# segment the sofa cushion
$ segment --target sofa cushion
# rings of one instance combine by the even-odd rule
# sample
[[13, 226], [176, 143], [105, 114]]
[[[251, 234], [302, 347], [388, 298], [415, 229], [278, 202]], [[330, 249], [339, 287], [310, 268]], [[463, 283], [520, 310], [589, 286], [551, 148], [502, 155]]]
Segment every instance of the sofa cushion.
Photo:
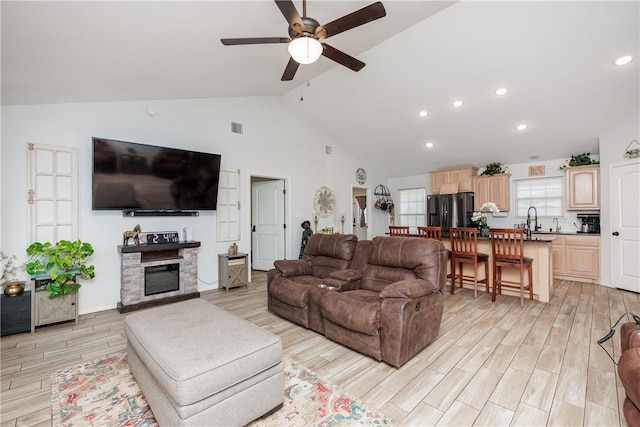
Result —
[[414, 279], [412, 280], [405, 280], [399, 281], [388, 286], [380, 292], [380, 297], [384, 299], [389, 298], [419, 298], [433, 292], [436, 288], [432, 284], [421, 279]]
[[[269, 289], [271, 297], [276, 299], [291, 306], [299, 308], [306, 308], [308, 305], [308, 288], [313, 285], [309, 284], [302, 284], [284, 277], [276, 279], [276, 280]], [[311, 276], [300, 276], [295, 278], [297, 279]], [[315, 280], [319, 279], [313, 278]]]
[[378, 335], [380, 327], [380, 313], [381, 307], [379, 293], [363, 290], [353, 290], [342, 292], [328, 292], [323, 296], [321, 304], [322, 308], [322, 314], [324, 318], [342, 327], [368, 335]]
[[349, 268], [350, 261], [338, 258], [335, 258], [327, 256], [317, 256], [311, 261], [312, 269], [310, 274], [316, 277], [320, 278], [324, 278], [329, 277], [331, 273], [339, 270], [343, 270]]
[[312, 271], [311, 264], [305, 261], [301, 260], [278, 260], [273, 263], [275, 267], [283, 276], [287, 277], [303, 275], [309, 275]]
[[[391, 284], [399, 281], [416, 279], [416, 275], [411, 270], [375, 265], [368, 265], [365, 269], [363, 277], [361, 281], [361, 288], [378, 293]], [[397, 241], [401, 239], [393, 239]]]
[[441, 242], [437, 240], [414, 237], [397, 238], [378, 236], [373, 239], [372, 246], [362, 282], [362, 288], [379, 292], [391, 283], [401, 280], [408, 280], [419, 278], [444, 286], [444, 278], [446, 274], [446, 250]]
[[352, 259], [358, 240], [356, 236], [352, 234], [347, 235], [327, 234], [314, 234], [309, 239], [305, 247], [303, 258], [304, 260], [319, 256], [323, 256], [340, 259], [348, 261]]

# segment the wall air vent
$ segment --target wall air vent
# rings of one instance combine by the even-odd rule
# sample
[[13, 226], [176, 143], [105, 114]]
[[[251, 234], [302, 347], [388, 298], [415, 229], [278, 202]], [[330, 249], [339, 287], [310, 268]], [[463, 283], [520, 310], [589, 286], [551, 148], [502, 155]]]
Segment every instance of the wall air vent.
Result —
[[234, 133], [239, 134], [243, 134], [243, 124], [234, 122], [231, 122], [231, 132]]

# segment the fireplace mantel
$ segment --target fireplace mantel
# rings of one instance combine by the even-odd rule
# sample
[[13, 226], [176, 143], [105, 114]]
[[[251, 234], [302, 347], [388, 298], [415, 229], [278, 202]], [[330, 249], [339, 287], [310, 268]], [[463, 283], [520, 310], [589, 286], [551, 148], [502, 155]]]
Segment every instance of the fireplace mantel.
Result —
[[189, 248], [196, 248], [201, 246], [201, 242], [197, 241], [187, 241], [189, 242], [166, 243], [160, 244], [156, 244], [148, 245], [150, 244], [130, 245], [125, 246], [123, 245], [119, 245], [117, 250], [121, 253], [146, 252], [178, 249]]
[[[193, 298], [197, 298], [201, 295], [197, 290], [197, 248], [201, 246], [201, 242], [193, 241], [157, 244], [150, 245], [146, 244], [126, 246], [122, 245], [118, 246], [121, 262], [121, 300], [117, 306], [121, 314], [143, 308], [175, 302]], [[161, 292], [151, 293], [151, 283], [159, 284], [163, 281], [152, 281], [151, 271], [174, 265], [171, 270], [176, 272], [170, 283], [176, 283], [176, 276], [179, 286], [178, 290], [172, 286]], [[147, 278], [149, 282], [149, 288], [146, 283]]]

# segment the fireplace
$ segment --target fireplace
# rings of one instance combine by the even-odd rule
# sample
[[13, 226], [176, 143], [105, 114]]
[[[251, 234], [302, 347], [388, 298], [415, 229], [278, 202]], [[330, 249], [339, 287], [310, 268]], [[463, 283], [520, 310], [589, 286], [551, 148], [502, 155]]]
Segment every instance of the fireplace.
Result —
[[151, 306], [164, 304], [199, 297], [197, 289], [197, 252], [200, 242], [191, 242], [128, 246], [119, 246], [121, 261], [121, 287], [120, 292], [121, 300], [118, 304], [118, 310], [123, 313]]
[[145, 267], [144, 295], [147, 296], [170, 292], [179, 290], [180, 286], [179, 263], [173, 263], [169, 264]]

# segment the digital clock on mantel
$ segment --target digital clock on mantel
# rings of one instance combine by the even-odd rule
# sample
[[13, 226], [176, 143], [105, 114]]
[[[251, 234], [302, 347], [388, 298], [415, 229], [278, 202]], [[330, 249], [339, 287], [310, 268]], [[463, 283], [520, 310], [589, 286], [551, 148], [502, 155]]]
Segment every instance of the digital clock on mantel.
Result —
[[159, 244], [171, 243], [175, 243], [179, 242], [179, 237], [178, 232], [170, 231], [165, 232], [153, 232], [145, 233], [146, 237], [146, 242], [148, 245]]

